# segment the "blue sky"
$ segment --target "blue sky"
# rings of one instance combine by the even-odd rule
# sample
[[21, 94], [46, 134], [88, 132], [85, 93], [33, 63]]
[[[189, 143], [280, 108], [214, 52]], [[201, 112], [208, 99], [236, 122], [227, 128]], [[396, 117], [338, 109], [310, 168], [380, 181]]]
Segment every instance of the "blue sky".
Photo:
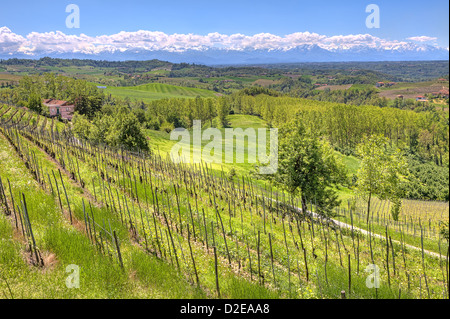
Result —
[[[167, 34], [180, 33], [191, 33], [203, 35], [213, 32], [224, 34], [242, 33], [248, 36], [263, 32], [281, 36], [297, 32], [309, 31], [328, 36], [369, 33], [374, 36], [389, 40], [402, 40], [416, 36], [436, 37], [438, 46], [448, 47], [449, 27], [449, 0], [408, 1], [362, 0], [329, 0], [313, 1], [289, 0], [259, 1], [233, 0], [222, 1], [208, 0], [189, 0], [159, 1], [129, 0], [125, 1], [111, 0], [107, 1], [85, 0], [62, 1], [58, 0], [18, 0], [14, 1], [3, 1], [0, 10], [0, 27], [5, 26], [18, 35], [25, 36], [31, 32], [61, 31], [67, 34], [85, 34], [90, 36], [109, 35], [124, 31], [135, 31], [140, 30], [161, 31]], [[66, 29], [65, 20], [68, 15], [65, 11], [66, 6], [71, 3], [78, 4], [81, 12], [81, 29]], [[371, 3], [378, 4], [381, 12], [381, 29], [366, 29], [365, 20], [368, 15], [365, 11], [366, 6]]]

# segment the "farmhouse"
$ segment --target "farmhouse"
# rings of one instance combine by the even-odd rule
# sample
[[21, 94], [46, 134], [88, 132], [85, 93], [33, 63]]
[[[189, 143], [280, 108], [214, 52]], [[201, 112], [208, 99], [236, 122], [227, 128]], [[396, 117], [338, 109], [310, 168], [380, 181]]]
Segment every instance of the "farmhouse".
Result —
[[449, 89], [443, 88], [443, 89], [439, 91], [439, 95], [443, 98], [447, 98], [448, 100], [449, 96]]
[[422, 102], [426, 102], [428, 101], [426, 97], [424, 96], [417, 96], [416, 99], [416, 101]]
[[69, 122], [72, 118], [75, 110], [75, 105], [71, 105], [66, 101], [51, 99], [46, 99], [43, 101], [43, 105], [47, 106], [49, 108], [50, 116], [51, 117], [56, 117], [61, 116], [62, 119], [69, 120]]
[[436, 90], [436, 92], [432, 92], [432, 96], [435, 98], [449, 98], [449, 90], [447, 88], [443, 87], [443, 89], [437, 92]]

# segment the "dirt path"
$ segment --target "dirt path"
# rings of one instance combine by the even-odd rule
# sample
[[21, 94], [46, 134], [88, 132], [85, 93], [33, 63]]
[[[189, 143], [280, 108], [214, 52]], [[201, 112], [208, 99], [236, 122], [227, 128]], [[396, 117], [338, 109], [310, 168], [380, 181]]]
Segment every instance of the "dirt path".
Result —
[[[385, 236], [380, 235], [376, 233], [371, 232], [351, 225], [334, 219], [329, 219], [338, 226], [342, 228], [351, 229], [358, 231], [364, 235], [369, 235], [373, 237], [381, 239], [385, 239]], [[445, 259], [448, 258], [444, 255], [436, 253], [431, 251], [425, 250], [423, 250], [424, 254], [437, 258], [441, 258]], [[404, 244], [405, 247], [421, 252], [422, 252], [422, 249], [418, 247], [412, 245], [406, 244]], [[313, 217], [317, 219], [321, 217], [318, 214], [308, 211], [309, 214], [312, 214]], [[403, 244], [400, 241], [396, 240], [392, 240], [392, 242], [401, 245]], [[293, 207], [301, 213], [302, 209], [298, 207]], [[271, 200], [275, 201], [277, 200], [271, 199], [266, 197], [267, 200]]]
[[[376, 238], [385, 239], [385, 236], [380, 235], [372, 232], [370, 233], [369, 231], [356, 227], [353, 226], [353, 230], [356, 230], [365, 235], [370, 235]], [[437, 253], [431, 251], [425, 250], [422, 251], [425, 252], [423, 253], [436, 258], [444, 258], [445, 260], [446, 256], [445, 255], [441, 255]], [[352, 226], [350, 225], [337, 220], [331, 219], [334, 223], [340, 227], [350, 229], [352, 229]], [[403, 245], [406, 247], [421, 252], [422, 250], [421, 248], [412, 245], [406, 244]], [[396, 240], [392, 240], [393, 243], [398, 243], [396, 244], [402, 245], [401, 241]], [[318, 217], [317, 214], [313, 213], [313, 217]]]

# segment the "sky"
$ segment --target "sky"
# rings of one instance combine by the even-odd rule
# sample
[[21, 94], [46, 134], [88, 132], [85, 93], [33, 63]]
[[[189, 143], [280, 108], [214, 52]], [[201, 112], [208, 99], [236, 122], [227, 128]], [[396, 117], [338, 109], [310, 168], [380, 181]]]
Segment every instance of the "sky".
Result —
[[[11, 1], [0, 0], [0, 28], [7, 27], [0, 31], [0, 54], [3, 47], [9, 46], [8, 50], [17, 49], [12, 43], [28, 41], [31, 33], [35, 35], [33, 39], [43, 36], [22, 50], [34, 50], [44, 44], [50, 37], [44, 33], [60, 31], [64, 35], [87, 35], [90, 41], [96, 37], [116, 35], [122, 32], [135, 32], [141, 30], [161, 32], [164, 36], [178, 34], [193, 34], [199, 36], [206, 36], [213, 33], [227, 36], [238, 34], [250, 37], [263, 33], [278, 37], [284, 37], [291, 34], [307, 32], [327, 37], [369, 34], [390, 44], [390, 41], [405, 41], [448, 48], [449, 44], [449, 0], [408, 1], [380, 0], [323, 0], [319, 1], [289, 0], [260, 0], [256, 1], [240, 0], [219, 1], [215, 0], [174, 0], [170, 1], [138, 0], [121, 1], [117, 0], [102, 1], [94, 0], [19, 0]], [[366, 18], [371, 13], [366, 13], [366, 6], [373, 3], [380, 7], [380, 28], [366, 28]], [[76, 4], [80, 9], [80, 28], [67, 29], [66, 18], [71, 13], [65, 13], [68, 4]], [[229, 45], [231, 39], [224, 41]], [[185, 38], [181, 41], [190, 41]]]

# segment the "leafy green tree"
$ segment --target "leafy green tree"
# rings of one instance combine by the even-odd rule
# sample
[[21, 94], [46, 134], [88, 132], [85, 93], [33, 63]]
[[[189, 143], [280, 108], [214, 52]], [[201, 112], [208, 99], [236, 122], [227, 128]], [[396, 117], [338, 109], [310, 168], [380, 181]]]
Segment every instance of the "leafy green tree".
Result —
[[94, 119], [92, 123], [94, 123], [93, 124], [89, 132], [89, 139], [95, 143], [104, 144], [102, 143], [107, 143], [106, 138], [110, 129], [111, 129], [114, 117], [112, 115], [98, 114]]
[[133, 149], [149, 150], [148, 142], [140, 124], [136, 116], [132, 113], [122, 113], [117, 114], [114, 121], [105, 138], [106, 141], [109, 145], [117, 147], [124, 146], [129, 149]]
[[72, 129], [76, 136], [83, 139], [87, 140], [91, 139], [91, 134], [92, 126], [93, 126], [85, 116], [75, 112], [75, 113], [72, 119]]
[[227, 104], [227, 100], [223, 97], [219, 99], [217, 105], [217, 116], [219, 124], [219, 126], [223, 127], [227, 127], [228, 125], [226, 118], [229, 114], [230, 111], [228, 106]]
[[35, 93], [30, 94], [30, 95], [28, 99], [28, 108], [40, 114], [41, 113], [43, 108], [42, 103], [41, 96]]
[[213, 125], [213, 120], [215, 116], [214, 103], [213, 99], [209, 98], [205, 101], [204, 105], [205, 107], [205, 111], [207, 115], [207, 120], [209, 120], [211, 128]]
[[128, 108], [124, 106], [118, 106], [114, 109], [107, 109], [112, 114], [98, 114], [91, 122], [87, 117], [76, 112], [73, 118], [73, 122], [72, 129], [75, 135], [83, 139], [89, 140], [95, 143], [104, 144], [114, 147], [123, 147], [134, 150], [138, 149], [145, 150], [149, 150], [148, 142], [138, 119], [134, 113], [130, 112]]
[[394, 205], [391, 212], [394, 219], [398, 219], [398, 215], [401, 208], [401, 199], [403, 195], [404, 183], [408, 174], [408, 168], [407, 163], [398, 149], [392, 150], [389, 149], [389, 140], [385, 137], [381, 135], [375, 135], [363, 138], [363, 140], [357, 147], [357, 153], [362, 159], [357, 175], [356, 192], [367, 200], [367, 224], [369, 221], [372, 197], [376, 196], [381, 200], [389, 199]]
[[134, 108], [132, 111], [133, 113], [141, 124], [144, 124], [146, 121], [145, 111], [141, 108]]
[[279, 156], [279, 165], [277, 173], [268, 177], [276, 184], [290, 192], [294, 196], [301, 195], [302, 212], [306, 212], [308, 208], [308, 202], [316, 204], [317, 213], [331, 217], [333, 210], [339, 203], [335, 188], [340, 183], [344, 181], [347, 177], [346, 169], [328, 143], [322, 140], [313, 132], [306, 127], [297, 115], [296, 119], [283, 126], [280, 131]]
[[101, 110], [102, 104], [102, 100], [100, 96], [79, 95], [75, 100], [76, 111], [81, 114], [86, 116], [91, 119], [95, 116], [95, 114]]

